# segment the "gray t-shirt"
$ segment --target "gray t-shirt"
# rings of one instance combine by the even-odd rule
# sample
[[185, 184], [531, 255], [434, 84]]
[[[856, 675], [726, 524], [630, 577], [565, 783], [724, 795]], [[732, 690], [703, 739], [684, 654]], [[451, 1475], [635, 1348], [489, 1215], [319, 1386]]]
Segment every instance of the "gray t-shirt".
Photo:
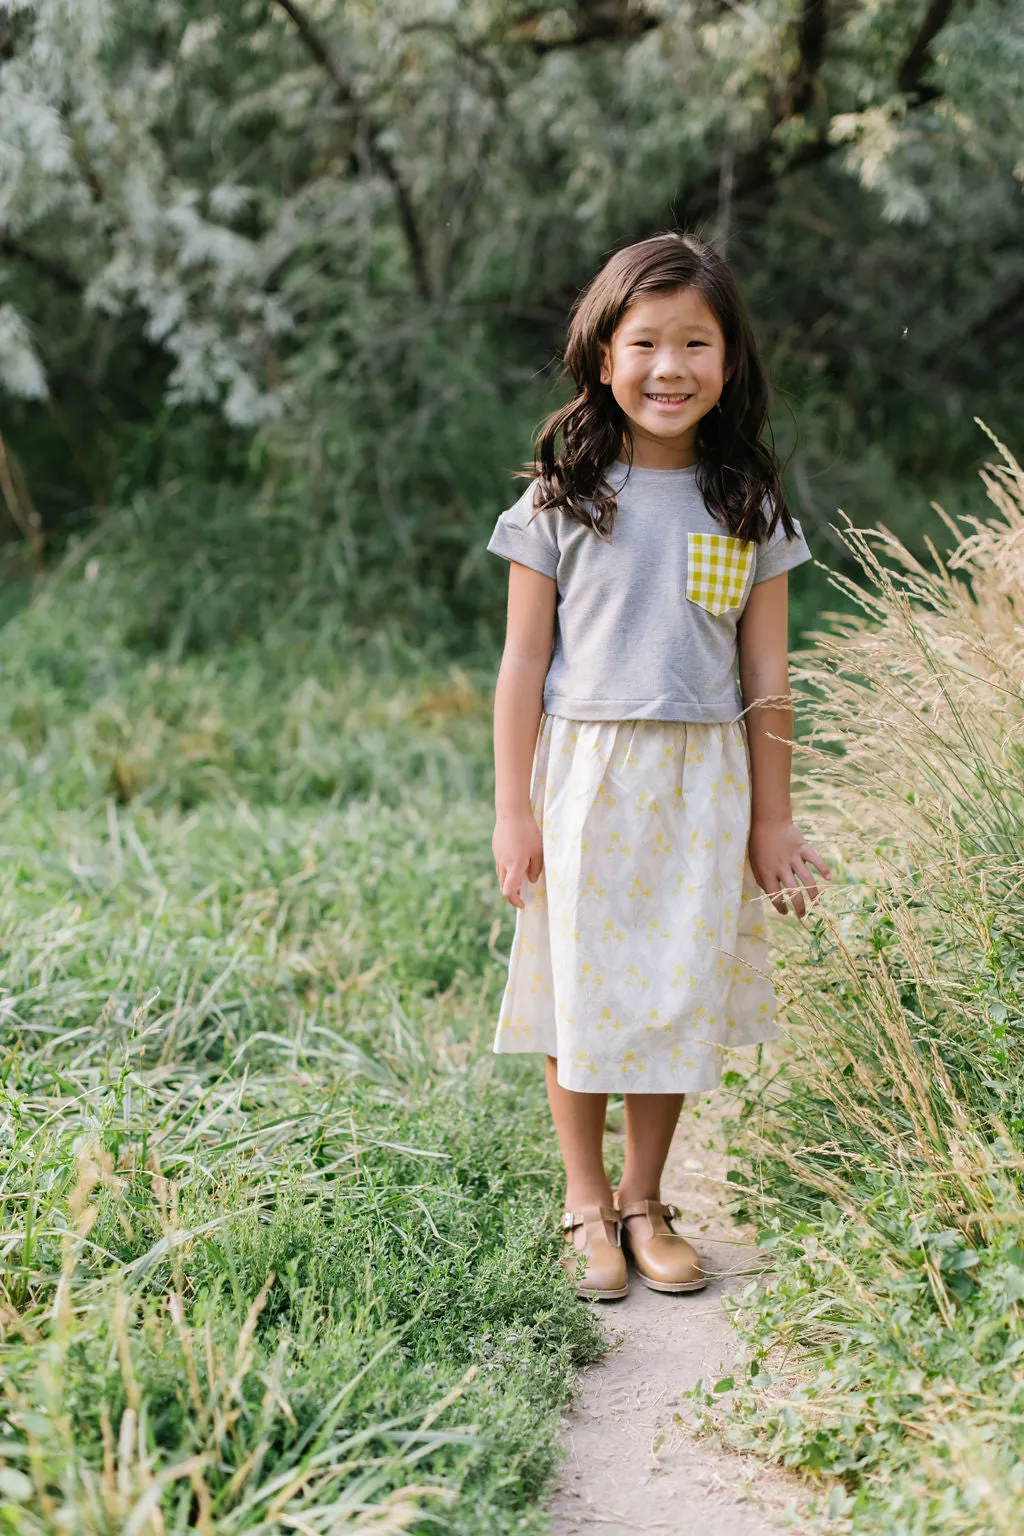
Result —
[[737, 540], [709, 513], [697, 488], [695, 467], [678, 470], [631, 469], [617, 462], [605, 477], [616, 492], [617, 511], [610, 539], [604, 539], [558, 510], [533, 513], [534, 481], [499, 519], [486, 548], [492, 552], [554, 578], [557, 584], [556, 617], [551, 661], [544, 684], [543, 709], [548, 714], [580, 720], [654, 719], [705, 722], [731, 722], [743, 713], [743, 702], [735, 672], [738, 622], [753, 584], [775, 576], [813, 557], [796, 522], [799, 537], [788, 541], [780, 520], [771, 539], [760, 542]]

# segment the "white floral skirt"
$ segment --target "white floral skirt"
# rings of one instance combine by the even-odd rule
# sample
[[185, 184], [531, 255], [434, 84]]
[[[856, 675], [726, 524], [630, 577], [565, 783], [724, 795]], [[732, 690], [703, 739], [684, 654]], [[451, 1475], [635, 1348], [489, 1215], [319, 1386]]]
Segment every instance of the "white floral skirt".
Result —
[[494, 1048], [496, 1052], [542, 1052], [557, 1058], [559, 1084], [577, 1092], [698, 1092], [719, 1085], [725, 1049], [778, 1038], [765, 917], [771, 903], [755, 883], [747, 855], [750, 810], [749, 757], [744, 721], [711, 724], [652, 720], [580, 721], [542, 715], [533, 762], [530, 802], [543, 835], [544, 871], [536, 884], [524, 879]]

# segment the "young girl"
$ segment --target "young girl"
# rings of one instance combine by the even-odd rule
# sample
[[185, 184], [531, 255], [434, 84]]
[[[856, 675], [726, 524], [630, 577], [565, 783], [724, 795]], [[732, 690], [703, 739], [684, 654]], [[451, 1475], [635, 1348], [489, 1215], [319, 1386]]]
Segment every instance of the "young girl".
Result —
[[[819, 895], [809, 867], [831, 874], [790, 816], [791, 723], [787, 654], [787, 570], [811, 557], [799, 526], [787, 509], [775, 454], [764, 441], [768, 387], [735, 278], [712, 247], [692, 236], [668, 233], [619, 250], [597, 274], [574, 307], [565, 355], [577, 392], [539, 431], [535, 477], [519, 500], [500, 516], [487, 548], [510, 562], [507, 635], [495, 697], [496, 823], [492, 846], [502, 893], [518, 912], [494, 1051], [546, 1053], [548, 1095], [567, 1175], [563, 1264], [587, 1299], [616, 1299], [629, 1289], [623, 1239], [643, 1284], [667, 1292], [697, 1290], [706, 1283], [697, 1252], [667, 1224], [675, 1211], [660, 1201], [660, 1179], [684, 1097], [720, 1084], [724, 1048], [771, 1040], [779, 1034], [758, 886], [779, 912], [802, 916]], [[613, 1196], [602, 1158], [607, 1093], [625, 1094], [626, 1152], [622, 1181]]]

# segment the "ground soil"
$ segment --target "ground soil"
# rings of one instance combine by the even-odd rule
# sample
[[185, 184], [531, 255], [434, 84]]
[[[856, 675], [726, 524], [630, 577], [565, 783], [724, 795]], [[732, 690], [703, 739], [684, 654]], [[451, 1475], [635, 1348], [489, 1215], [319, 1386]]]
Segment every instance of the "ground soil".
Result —
[[[771, 1258], [756, 1248], [753, 1230], [736, 1226], [726, 1215], [729, 1160], [724, 1154], [720, 1095], [710, 1094], [684, 1109], [669, 1158], [661, 1195], [683, 1213], [674, 1225], [697, 1247], [710, 1281], [703, 1291], [675, 1296], [651, 1292], [631, 1274], [631, 1290], [624, 1301], [595, 1304], [614, 1346], [603, 1359], [580, 1374], [581, 1397], [564, 1421], [564, 1462], [551, 1511], [555, 1536], [629, 1536], [646, 1531], [666, 1536], [771, 1536], [778, 1532], [807, 1528], [808, 1487], [796, 1478], [720, 1448], [691, 1430], [689, 1406], [680, 1395], [702, 1377], [707, 1385], [730, 1373], [739, 1344], [721, 1304], [726, 1293], [747, 1284], [753, 1270], [767, 1271]], [[622, 1134], [610, 1129], [609, 1141]]]

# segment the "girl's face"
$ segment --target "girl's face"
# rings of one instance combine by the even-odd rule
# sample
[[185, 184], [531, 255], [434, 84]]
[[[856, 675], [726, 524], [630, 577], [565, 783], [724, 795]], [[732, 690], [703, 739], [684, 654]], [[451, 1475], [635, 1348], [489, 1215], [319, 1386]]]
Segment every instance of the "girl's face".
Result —
[[733, 369], [727, 366], [724, 336], [712, 311], [696, 291], [686, 287], [673, 292], [642, 297], [628, 309], [613, 334], [609, 346], [601, 348], [601, 382], [610, 386], [613, 396], [631, 424], [633, 440], [633, 463], [640, 468], [684, 468], [697, 461], [695, 444], [698, 422], [715, 406]]

